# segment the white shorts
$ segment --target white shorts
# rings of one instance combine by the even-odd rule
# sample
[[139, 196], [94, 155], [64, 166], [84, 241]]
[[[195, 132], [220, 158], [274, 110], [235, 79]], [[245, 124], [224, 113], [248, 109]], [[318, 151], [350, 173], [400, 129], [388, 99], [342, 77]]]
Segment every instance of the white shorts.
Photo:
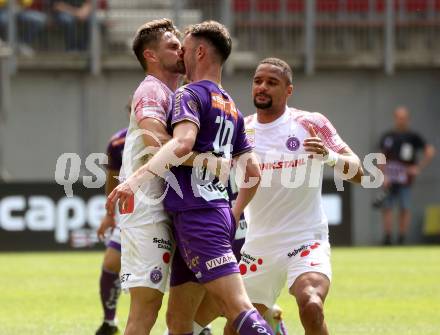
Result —
[[136, 227], [121, 228], [121, 269], [120, 276], [122, 289], [127, 292], [129, 288], [138, 287], [146, 287], [156, 289], [164, 293], [168, 286], [171, 259], [175, 244], [171, 234], [171, 229], [168, 223], [162, 223], [149, 224]]
[[318, 272], [324, 274], [331, 281], [330, 244], [326, 241], [313, 241], [293, 245], [290, 250], [275, 250], [267, 254], [260, 254], [253, 252], [247, 252], [244, 245], [242, 252], [242, 257], [239, 265], [246, 289], [252, 303], [256, 303], [271, 307], [276, 301], [287, 280], [288, 288], [290, 288], [301, 274], [309, 272]]

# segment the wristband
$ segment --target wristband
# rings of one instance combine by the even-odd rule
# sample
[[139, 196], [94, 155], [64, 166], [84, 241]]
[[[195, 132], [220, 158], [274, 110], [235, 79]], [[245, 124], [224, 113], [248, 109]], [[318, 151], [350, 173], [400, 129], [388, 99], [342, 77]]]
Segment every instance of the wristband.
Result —
[[338, 160], [339, 156], [336, 152], [330, 149], [328, 149], [328, 153], [325, 157], [323, 162], [328, 165], [328, 166], [333, 167], [335, 166]]

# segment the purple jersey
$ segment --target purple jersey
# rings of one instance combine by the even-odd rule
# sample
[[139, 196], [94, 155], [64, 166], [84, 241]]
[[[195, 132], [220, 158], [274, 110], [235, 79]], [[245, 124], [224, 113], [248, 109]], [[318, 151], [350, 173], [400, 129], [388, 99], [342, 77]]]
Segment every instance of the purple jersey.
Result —
[[127, 134], [127, 128], [124, 128], [115, 133], [111, 138], [109, 143], [107, 147], [107, 152], [108, 160], [107, 169], [112, 170], [119, 171], [122, 165], [122, 155], [124, 147], [126, 134]]
[[[245, 136], [243, 117], [236, 107], [234, 102], [227, 92], [213, 82], [205, 80], [189, 84], [177, 90], [173, 99], [173, 106], [168, 121], [170, 133], [177, 123], [187, 120], [195, 123], [199, 129], [193, 150], [200, 153], [211, 152], [216, 156], [233, 157], [252, 150]], [[204, 168], [180, 166], [171, 169], [178, 182], [183, 198], [178, 195], [173, 187], [169, 187], [164, 203], [166, 210], [175, 212], [193, 209], [229, 207], [229, 197], [225, 186], [221, 183]]]

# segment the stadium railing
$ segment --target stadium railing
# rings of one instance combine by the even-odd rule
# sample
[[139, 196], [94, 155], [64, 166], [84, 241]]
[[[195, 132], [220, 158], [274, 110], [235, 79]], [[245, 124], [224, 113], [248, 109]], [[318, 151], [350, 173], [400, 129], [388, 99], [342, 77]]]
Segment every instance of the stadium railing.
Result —
[[18, 58], [19, 67], [56, 67], [83, 68], [88, 66], [95, 74], [102, 68], [137, 66], [130, 50], [131, 41], [136, 28], [144, 22], [155, 18], [172, 17], [180, 28], [205, 19], [215, 19], [227, 25], [234, 37], [235, 50], [230, 63], [236, 67], [253, 67], [261, 57], [276, 56], [287, 59], [293, 66], [304, 66], [310, 74], [316, 67], [360, 67], [373, 68], [384, 67], [390, 74], [395, 66], [416, 65], [426, 67], [439, 65], [438, 53], [440, 46], [440, 0], [184, 0], [88, 0], [92, 5], [92, 13], [84, 20], [73, 20], [73, 23], [60, 15], [49, 0], [0, 0], [0, 38], [8, 40]]

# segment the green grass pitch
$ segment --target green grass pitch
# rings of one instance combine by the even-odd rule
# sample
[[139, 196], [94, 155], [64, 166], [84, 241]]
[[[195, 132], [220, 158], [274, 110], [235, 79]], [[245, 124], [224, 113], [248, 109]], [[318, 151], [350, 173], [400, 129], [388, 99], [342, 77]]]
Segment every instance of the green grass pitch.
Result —
[[[331, 334], [342, 335], [372, 334], [393, 335], [415, 334], [420, 335], [440, 335], [440, 247], [414, 247], [396, 248], [334, 248], [332, 256], [333, 264], [333, 281], [330, 293], [326, 303], [326, 318]], [[98, 291], [98, 280], [102, 253], [96, 252], [84, 253], [0, 253], [0, 335], [36, 334], [41, 335], [92, 335], [101, 322], [101, 312]], [[278, 302], [284, 310], [284, 315], [291, 335], [304, 334], [299, 322], [295, 301], [284, 290]], [[119, 304], [118, 315], [121, 327], [125, 325], [129, 300], [127, 295], [122, 295]], [[165, 301], [152, 335], [162, 335], [165, 327], [164, 316], [166, 301]], [[222, 334], [221, 328], [225, 321], [219, 319], [213, 324], [214, 334]]]

